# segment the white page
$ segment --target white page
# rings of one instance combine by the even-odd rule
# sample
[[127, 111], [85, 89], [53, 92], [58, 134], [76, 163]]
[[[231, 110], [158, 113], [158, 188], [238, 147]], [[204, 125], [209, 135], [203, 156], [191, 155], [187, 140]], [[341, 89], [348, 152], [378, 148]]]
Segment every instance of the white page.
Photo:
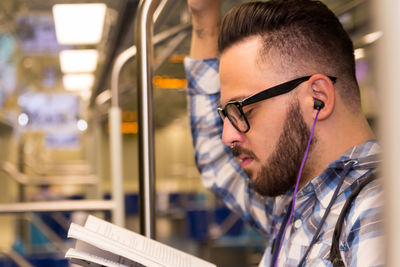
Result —
[[[127, 265], [121, 264], [105, 258], [92, 254], [82, 251], [70, 248], [67, 252], [65, 256], [66, 258], [70, 258], [72, 262], [80, 265], [87, 266], [96, 266], [96, 265], [90, 263], [94, 263], [98, 266], [115, 267], [129, 267], [129, 265]], [[75, 259], [77, 260], [72, 260]]]
[[105, 251], [108, 251], [144, 265], [150, 267], [168, 267], [165, 265], [159, 264], [148, 257], [144, 257], [139, 254], [135, 253], [134, 249], [130, 249], [113, 240], [107, 238], [101, 235], [74, 223], [72, 223], [68, 233], [68, 237], [83, 241]]
[[174, 267], [217, 267], [213, 264], [176, 249], [128, 230], [117, 226], [93, 216], [90, 214], [85, 224], [85, 228], [89, 229], [114, 241], [131, 250], [135, 250], [136, 253], [146, 258], [156, 262], [163, 266]]
[[108, 251], [102, 250], [94, 246], [84, 242], [78, 239], [75, 246], [75, 250], [78, 251], [84, 252], [98, 257], [103, 258], [116, 264], [118, 264], [122, 267], [126, 266], [131, 267], [146, 267], [129, 259], [123, 257], [119, 255], [112, 253]]

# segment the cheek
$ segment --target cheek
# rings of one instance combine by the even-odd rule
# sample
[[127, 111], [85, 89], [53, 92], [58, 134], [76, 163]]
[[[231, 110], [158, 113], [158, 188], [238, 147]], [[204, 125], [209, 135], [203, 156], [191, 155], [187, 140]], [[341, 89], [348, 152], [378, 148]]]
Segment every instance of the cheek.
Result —
[[249, 143], [253, 151], [261, 162], [265, 162], [268, 158], [274, 151], [277, 145], [278, 140], [282, 129], [282, 124], [281, 120], [276, 121], [274, 120], [268, 120], [265, 117], [258, 120], [262, 123], [260, 123], [251, 127], [250, 131], [247, 134]]
[[278, 140], [281, 135], [282, 131], [286, 118], [286, 105], [285, 105], [277, 99], [271, 98], [267, 106], [266, 104], [260, 103], [261, 105], [253, 115], [251, 119], [250, 126], [250, 130], [247, 134], [248, 140], [252, 149], [257, 156], [261, 160], [259, 161], [265, 162], [269, 157], [276, 149]]

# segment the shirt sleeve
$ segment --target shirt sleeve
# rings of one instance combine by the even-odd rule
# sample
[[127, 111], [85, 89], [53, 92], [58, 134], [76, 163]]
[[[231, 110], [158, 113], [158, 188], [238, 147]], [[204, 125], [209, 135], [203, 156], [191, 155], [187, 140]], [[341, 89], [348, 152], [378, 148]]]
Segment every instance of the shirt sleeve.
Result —
[[193, 143], [195, 150], [195, 158], [197, 167], [201, 174], [203, 184], [225, 202], [227, 206], [233, 210], [263, 235], [268, 237], [270, 232], [269, 223], [273, 209], [273, 198], [264, 198], [254, 192], [251, 182], [233, 157], [230, 148], [224, 145], [221, 138], [222, 134], [222, 122], [218, 114], [217, 110], [220, 100], [219, 63], [219, 58], [197, 60], [187, 57], [184, 61], [187, 78], [188, 96], [188, 105]]

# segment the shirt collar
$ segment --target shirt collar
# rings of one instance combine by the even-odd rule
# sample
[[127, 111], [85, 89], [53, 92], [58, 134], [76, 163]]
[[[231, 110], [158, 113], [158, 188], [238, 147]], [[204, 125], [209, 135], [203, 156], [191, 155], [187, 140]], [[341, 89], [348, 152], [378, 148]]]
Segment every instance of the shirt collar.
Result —
[[[318, 176], [313, 179], [299, 191], [314, 191], [318, 200], [325, 209], [328, 205], [333, 193], [337, 185], [341, 171], [343, 170], [346, 164], [353, 164], [353, 165], [346, 177], [341, 189], [340, 188], [339, 194], [342, 192], [356, 180], [366, 173], [369, 170], [378, 167], [380, 160], [379, 156], [381, 150], [379, 145], [376, 140], [371, 140], [352, 147], [337, 160], [329, 164], [327, 168]], [[303, 192], [304, 195], [307, 192]]]

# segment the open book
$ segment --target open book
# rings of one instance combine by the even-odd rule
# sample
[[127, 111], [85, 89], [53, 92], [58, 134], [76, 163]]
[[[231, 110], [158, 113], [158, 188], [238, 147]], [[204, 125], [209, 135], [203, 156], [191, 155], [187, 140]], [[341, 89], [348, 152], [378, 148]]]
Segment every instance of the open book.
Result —
[[166, 245], [100, 219], [91, 215], [89, 215], [84, 226], [82, 226], [72, 223], [67, 236], [77, 240], [75, 247], [68, 250], [66, 256], [73, 263], [84, 266], [135, 267], [140, 267], [144, 266], [149, 267], [216, 267], [216, 265]]

